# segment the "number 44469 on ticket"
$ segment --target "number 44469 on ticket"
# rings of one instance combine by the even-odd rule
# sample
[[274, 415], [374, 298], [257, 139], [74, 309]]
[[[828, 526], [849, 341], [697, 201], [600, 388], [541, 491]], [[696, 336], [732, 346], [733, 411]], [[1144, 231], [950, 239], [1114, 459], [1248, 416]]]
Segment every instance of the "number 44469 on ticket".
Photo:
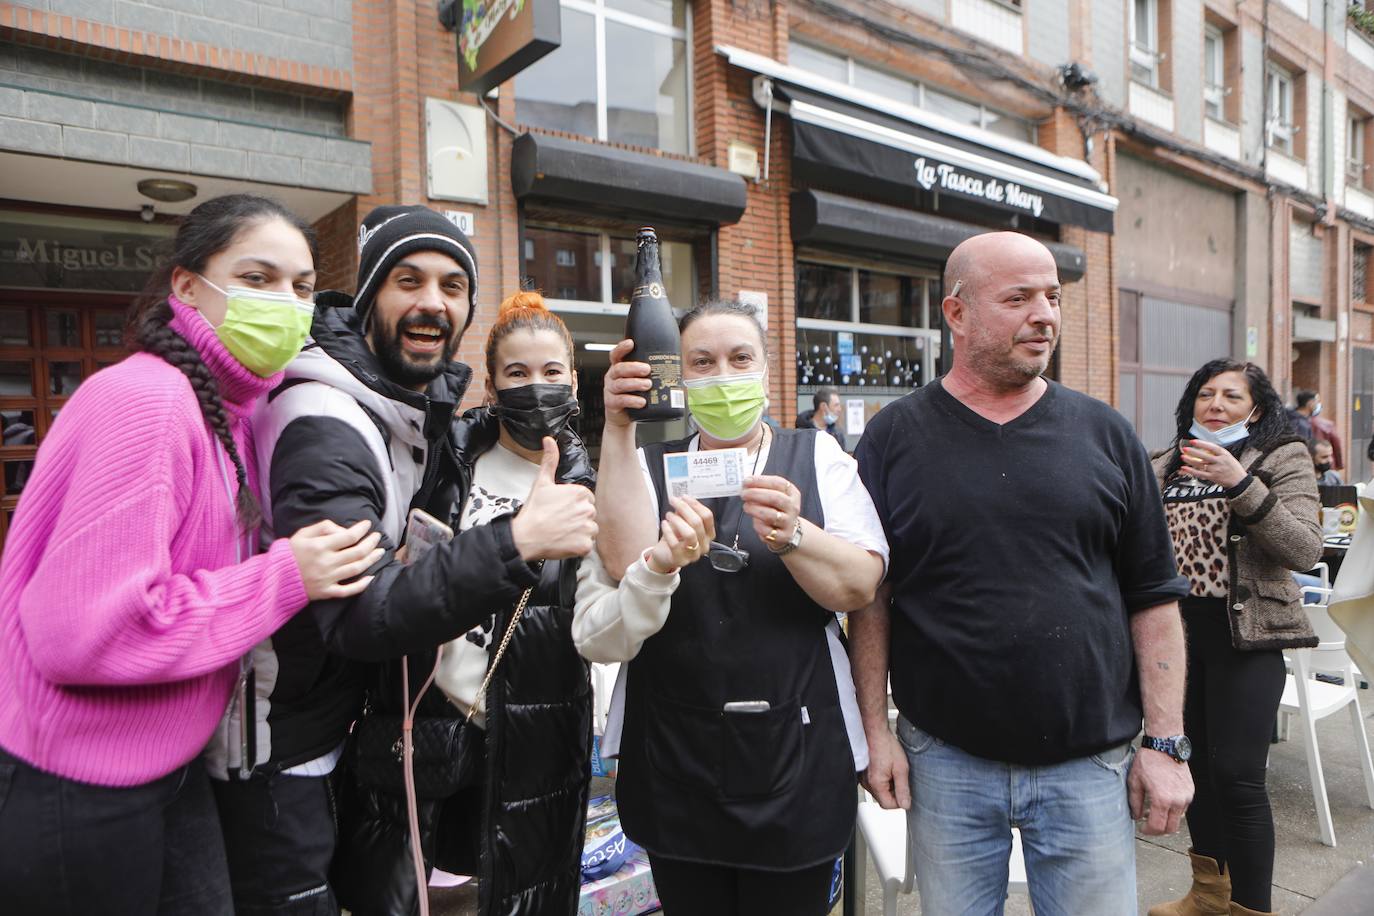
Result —
[[700, 499], [732, 496], [741, 493], [745, 472], [746, 449], [741, 448], [706, 450], [666, 454], [664, 458], [665, 477], [668, 493], [672, 496], [680, 497], [685, 495]]

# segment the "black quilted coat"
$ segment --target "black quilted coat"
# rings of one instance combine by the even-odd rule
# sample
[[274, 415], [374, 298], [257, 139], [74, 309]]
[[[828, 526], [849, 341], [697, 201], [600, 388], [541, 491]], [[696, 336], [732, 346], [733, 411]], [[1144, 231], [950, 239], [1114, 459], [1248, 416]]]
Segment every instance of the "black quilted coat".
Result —
[[[590, 762], [592, 699], [587, 665], [576, 652], [571, 636], [577, 561], [548, 561], [488, 691], [481, 782], [444, 801], [420, 801], [421, 843], [427, 865], [479, 877], [480, 916], [571, 916], [577, 911]], [[347, 772], [341, 774], [340, 842], [331, 877], [341, 904], [358, 916], [408, 916], [418, 911], [403, 797], [356, 788]], [[469, 410], [454, 426], [461, 481], [456, 506], [460, 508], [469, 493], [475, 460], [496, 444], [500, 426], [491, 409]], [[560, 438], [559, 482], [593, 486], [594, 474], [581, 441], [570, 430]], [[401, 713], [400, 661], [380, 665], [378, 682], [369, 692], [370, 706], [382, 712]], [[461, 717], [460, 713], [436, 687], [429, 688], [418, 716]], [[434, 665], [433, 651], [409, 656], [412, 699]], [[514, 605], [491, 609], [497, 614], [496, 635], [506, 632]]]

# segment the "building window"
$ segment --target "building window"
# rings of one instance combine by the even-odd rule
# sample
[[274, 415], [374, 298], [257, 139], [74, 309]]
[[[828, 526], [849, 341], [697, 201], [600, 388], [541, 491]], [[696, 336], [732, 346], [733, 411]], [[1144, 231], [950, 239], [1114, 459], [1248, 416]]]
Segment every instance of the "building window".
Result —
[[902, 272], [811, 260], [797, 261], [796, 305], [797, 323], [797, 378], [800, 398], [807, 399], [817, 386], [828, 385], [851, 389], [865, 389], [865, 393], [899, 395], [938, 376], [942, 334], [941, 281], [934, 273]]
[[1230, 91], [1226, 86], [1225, 67], [1226, 63], [1224, 38], [1220, 30], [1209, 26], [1205, 29], [1204, 44], [1204, 98], [1207, 117], [1220, 121], [1225, 121], [1225, 100]]
[[691, 155], [690, 14], [686, 0], [562, 0], [562, 46], [516, 76], [515, 85], [517, 119], [527, 125], [561, 130], [601, 140]]
[[[574, 312], [611, 313], [622, 311], [628, 304], [634, 288], [636, 247], [634, 236], [628, 233], [574, 230], [551, 226], [531, 225], [526, 227], [524, 246], [524, 285], [556, 300], [552, 305], [557, 309]], [[662, 239], [660, 247], [663, 273], [669, 299], [677, 309], [691, 308], [695, 301], [695, 268], [691, 242]]]
[[1009, 138], [1031, 143], [1036, 143], [1036, 127], [1034, 122], [959, 98], [903, 76], [866, 65], [849, 57], [793, 40], [789, 42], [788, 61], [791, 66], [888, 99], [927, 110], [966, 125], [977, 127]]
[[1160, 62], [1164, 59], [1160, 47], [1160, 0], [1132, 0], [1132, 13], [1130, 21], [1130, 55], [1132, 79], [1152, 88], [1160, 88]]
[[1272, 63], [1267, 70], [1267, 90], [1268, 108], [1265, 127], [1267, 146], [1290, 156], [1294, 155], [1294, 137], [1298, 130], [1294, 117], [1294, 80], [1292, 74]]
[[1346, 182], [1349, 186], [1357, 188], [1366, 188], [1371, 186], [1368, 154], [1371, 132], [1371, 126], [1374, 122], [1371, 117], [1353, 108], [1347, 124]]
[[1374, 247], [1357, 242], [1354, 242], [1352, 254], [1351, 297], [1353, 302], [1374, 307], [1374, 287], [1371, 283], [1371, 268], [1374, 268]]

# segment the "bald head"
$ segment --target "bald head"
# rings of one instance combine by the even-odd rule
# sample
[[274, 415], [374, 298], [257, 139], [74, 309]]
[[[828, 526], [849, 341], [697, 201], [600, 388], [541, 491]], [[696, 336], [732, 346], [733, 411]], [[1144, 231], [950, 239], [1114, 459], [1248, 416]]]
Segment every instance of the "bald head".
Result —
[[948, 259], [944, 275], [945, 295], [942, 305], [946, 325], [954, 339], [954, 370], [974, 375], [996, 388], [1013, 390], [1029, 384], [1045, 371], [1057, 342], [1060, 324], [1060, 284], [1052, 253], [1041, 243], [1018, 232], [992, 232], [972, 237], [956, 247]]
[[956, 285], [962, 281], [959, 295], [969, 297], [976, 293], [985, 277], [1001, 264], [1024, 261], [1047, 263], [1058, 275], [1051, 252], [1040, 242], [1022, 233], [1002, 231], [985, 233], [971, 237], [957, 246], [948, 258], [943, 277], [945, 295], [952, 295]]

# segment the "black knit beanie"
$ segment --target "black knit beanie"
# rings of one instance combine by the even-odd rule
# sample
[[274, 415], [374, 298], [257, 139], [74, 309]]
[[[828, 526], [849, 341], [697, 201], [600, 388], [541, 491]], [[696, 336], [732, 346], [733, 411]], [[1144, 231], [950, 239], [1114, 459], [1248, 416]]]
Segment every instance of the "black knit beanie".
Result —
[[359, 230], [359, 267], [357, 291], [354, 298], [354, 305], [365, 326], [377, 293], [392, 269], [405, 255], [418, 251], [436, 251], [451, 256], [468, 274], [469, 311], [464, 329], [471, 323], [475, 310], [478, 281], [476, 251], [468, 237], [440, 213], [420, 205], [406, 206], [379, 206], [366, 216]]

